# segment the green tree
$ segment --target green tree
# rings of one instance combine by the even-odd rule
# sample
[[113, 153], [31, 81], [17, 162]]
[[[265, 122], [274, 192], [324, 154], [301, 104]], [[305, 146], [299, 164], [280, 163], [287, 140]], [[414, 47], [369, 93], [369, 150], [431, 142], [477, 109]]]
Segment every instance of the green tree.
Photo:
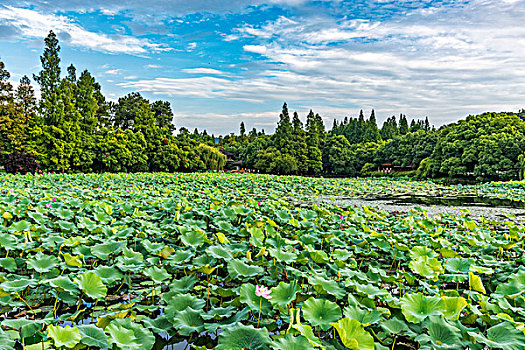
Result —
[[372, 110], [371, 115], [368, 121], [365, 122], [365, 131], [364, 135], [363, 140], [367, 142], [377, 142], [382, 139], [381, 138], [380, 132], [378, 128], [374, 110]]
[[307, 162], [308, 166], [307, 171], [310, 174], [319, 174], [323, 169], [322, 155], [320, 146], [321, 144], [320, 126], [318, 120], [314, 114], [311, 109], [307, 116], [306, 129], [306, 139], [308, 160]]
[[279, 119], [275, 133], [273, 137], [274, 143], [278, 150], [282, 153], [290, 153], [289, 147], [288, 147], [292, 139], [292, 135], [293, 129], [290, 118], [286, 102], [284, 104]]
[[246, 132], [245, 126], [243, 121], [242, 123], [241, 121], [240, 128], [240, 136], [243, 137], [245, 136]]
[[405, 135], [409, 132], [409, 128], [408, 121], [405, 115], [401, 114], [400, 116], [399, 125], [399, 132], [401, 135]]
[[15, 104], [15, 97], [11, 83], [9, 83], [10, 74], [5, 67], [4, 63], [0, 60], [0, 151], [7, 153], [11, 153], [16, 150], [21, 150], [26, 140], [26, 134], [27, 120], [20, 106]]

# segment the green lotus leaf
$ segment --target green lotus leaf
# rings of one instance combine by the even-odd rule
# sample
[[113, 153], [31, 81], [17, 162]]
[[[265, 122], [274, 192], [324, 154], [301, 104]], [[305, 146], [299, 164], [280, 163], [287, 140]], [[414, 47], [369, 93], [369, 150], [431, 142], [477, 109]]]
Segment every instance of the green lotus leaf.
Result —
[[47, 329], [49, 337], [53, 339], [55, 346], [59, 348], [60, 347], [73, 348], [79, 343], [81, 339], [81, 335], [79, 329], [76, 327], [65, 326], [65, 327], [49, 325]]
[[252, 312], [257, 313], [261, 310], [262, 315], [266, 315], [273, 309], [270, 303], [267, 299], [255, 295], [256, 286], [249, 283], [245, 283], [241, 285], [239, 292], [240, 296], [240, 301], [248, 306]]
[[81, 340], [80, 342], [86, 345], [95, 347], [100, 348], [109, 348], [108, 338], [104, 331], [94, 325], [79, 325], [78, 328], [80, 332], [81, 336]]
[[2, 330], [0, 328], [0, 350], [11, 350], [15, 348], [15, 341], [10, 338], [9, 335]]
[[449, 320], [458, 320], [460, 315], [463, 310], [467, 305], [467, 301], [462, 297], [446, 297], [442, 297], [444, 304], [444, 308], [443, 315]]
[[45, 273], [50, 271], [58, 265], [59, 261], [56, 257], [43, 254], [40, 252], [32, 258], [26, 261], [28, 266], [34, 270], [39, 273]]
[[24, 220], [22, 220], [12, 224], [9, 228], [9, 232], [13, 233], [17, 233], [26, 232], [30, 230], [31, 225], [28, 221]]
[[226, 318], [230, 317], [238, 309], [230, 305], [229, 306], [222, 308], [224, 307], [214, 307], [210, 309], [207, 313], [202, 315], [202, 318], [205, 320], [219, 319]]
[[445, 265], [445, 269], [448, 271], [452, 273], [459, 274], [466, 274], [470, 271], [470, 267], [474, 262], [474, 260], [470, 259], [455, 258], [451, 258], [446, 261]]
[[32, 286], [36, 285], [36, 281], [34, 280], [23, 278], [19, 278], [19, 279], [11, 281], [6, 281], [1, 283], [0, 285], [0, 289], [1, 289], [7, 292], [20, 292], [31, 286]]
[[78, 255], [76, 256], [72, 256], [72, 255], [68, 253], [64, 253], [63, 256], [65, 261], [67, 265], [75, 267], [82, 267], [83, 265], [82, 260], [82, 256]]
[[195, 248], [200, 246], [204, 244], [205, 240], [205, 235], [203, 231], [190, 230], [181, 234], [181, 240], [186, 246], [190, 246]]
[[480, 274], [485, 274], [490, 275], [494, 273], [494, 269], [490, 268], [479, 266], [472, 264], [469, 269], [472, 272]]
[[410, 257], [412, 260], [416, 260], [420, 258], [425, 257], [430, 259], [437, 258], [438, 254], [428, 247], [424, 246], [414, 246], [410, 251]]
[[394, 335], [398, 335], [404, 332], [408, 332], [410, 330], [407, 324], [403, 321], [396, 318], [392, 318], [383, 322], [380, 324], [383, 329], [388, 332]]
[[55, 213], [58, 217], [64, 220], [71, 220], [73, 217], [74, 219], [74, 212], [68, 209], [64, 208], [59, 208]]
[[92, 254], [100, 259], [105, 260], [112, 254], [119, 254], [126, 245], [126, 241], [120, 241], [118, 242], [109, 242], [95, 245], [90, 248]]
[[189, 335], [195, 332], [201, 333], [204, 329], [203, 320], [201, 316], [201, 312], [194, 310], [190, 307], [189, 307], [177, 313], [173, 317], [172, 324], [179, 334], [184, 335]]
[[311, 326], [302, 324], [295, 324], [291, 327], [296, 330], [309, 342], [311, 346], [325, 350], [326, 348], [327, 347], [323, 346], [322, 341], [317, 337], [315, 335]]
[[218, 344], [215, 350], [243, 350], [247, 349], [254, 350], [268, 350], [271, 341], [267, 328], [261, 328], [257, 329], [252, 326], [246, 326], [239, 323], [235, 326], [226, 328], [219, 336]]
[[469, 288], [470, 288], [475, 291], [485, 294], [486, 294], [486, 291], [483, 285], [482, 279], [477, 275], [472, 272], [469, 272]]
[[218, 259], [223, 259], [228, 261], [229, 260], [233, 258], [233, 256], [231, 250], [228, 246], [223, 246], [215, 245], [207, 248], [207, 252], [212, 256]]
[[189, 251], [184, 251], [178, 250], [180, 251], [177, 251], [172, 255], [169, 258], [170, 263], [179, 263], [177, 264], [189, 262], [188, 261], [194, 256], [193, 252]]
[[141, 349], [141, 345], [138, 338], [135, 335], [133, 331], [117, 324], [109, 324], [106, 328], [106, 332], [108, 332], [112, 343], [123, 349]]
[[521, 295], [525, 292], [525, 270], [521, 270], [509, 276], [507, 283], [501, 284], [498, 285], [495, 293], [501, 295], [506, 296], [510, 298], [514, 298]]
[[345, 261], [349, 259], [349, 258], [353, 256], [353, 253], [350, 251], [342, 249], [335, 249], [332, 255], [333, 259], [339, 261]]
[[304, 303], [302, 309], [305, 320], [309, 322], [313, 327], [318, 327], [325, 331], [331, 328], [331, 323], [336, 321], [341, 318], [342, 314], [340, 307], [335, 303], [327, 300], [321, 299], [316, 299], [311, 297]]
[[353, 285], [355, 285], [357, 292], [371, 299], [373, 299], [378, 296], [385, 296], [389, 294], [389, 293], [386, 289], [382, 289], [369, 284], [362, 284], [356, 283]]
[[200, 299], [193, 295], [187, 294], [170, 294], [172, 293], [163, 295], [163, 299], [167, 304], [165, 311], [167, 319], [171, 321], [175, 318], [177, 314], [191, 307], [195, 310], [199, 310], [203, 309], [206, 304], [204, 300]]
[[298, 286], [296, 281], [292, 281], [291, 283], [280, 282], [276, 287], [272, 288], [271, 296], [274, 297], [269, 301], [273, 304], [285, 308], [289, 304], [296, 299], [296, 294], [300, 291], [300, 287]]
[[180, 293], [184, 293], [192, 289], [195, 284], [197, 283], [198, 279], [195, 275], [189, 275], [183, 277], [178, 280], [173, 280], [170, 285], [169, 288], [170, 292]]
[[75, 295], [79, 293], [79, 286], [75, 283], [72, 282], [68, 276], [60, 276], [55, 278], [47, 281], [51, 286], [52, 287], [60, 291], [65, 291]]
[[104, 284], [108, 286], [112, 286], [116, 284], [116, 282], [121, 281], [123, 277], [123, 274], [116, 268], [112, 266], [107, 266], [99, 265], [94, 271], [101, 279]]
[[430, 258], [426, 256], [423, 256], [411, 261], [409, 264], [410, 269], [421, 276], [433, 280], [437, 280], [439, 274], [443, 272], [443, 269], [439, 261], [435, 258]]
[[290, 333], [285, 336], [277, 339], [272, 342], [271, 348], [275, 350], [313, 350], [314, 348], [308, 341], [305, 337], [301, 336], [292, 336]]
[[158, 316], [157, 318], [153, 319], [147, 318], [143, 318], [142, 321], [143, 323], [147, 328], [153, 332], [158, 334], [161, 333], [167, 334], [173, 327], [172, 323], [164, 316]]
[[487, 337], [481, 334], [474, 332], [468, 332], [468, 334], [478, 342], [486, 345], [490, 348], [494, 348], [506, 350], [521, 350], [525, 348], [525, 336], [522, 331], [517, 329], [509, 322], [503, 322], [489, 328], [487, 332]]
[[374, 350], [374, 340], [372, 336], [365, 330], [360, 322], [356, 320], [348, 318], [344, 318], [335, 323], [331, 324], [337, 331], [341, 340], [346, 347], [353, 350]]
[[107, 288], [102, 281], [102, 280], [94, 271], [90, 271], [82, 274], [77, 278], [74, 279], [74, 281], [79, 287], [82, 291], [84, 293], [88, 296], [93, 299], [103, 299], [107, 294]]
[[14, 258], [6, 257], [8, 258], [0, 258], [0, 266], [10, 272], [14, 272], [17, 270], [17, 266], [16, 262]]
[[144, 270], [144, 273], [151, 278], [154, 282], [158, 284], [171, 277], [171, 275], [163, 268], [153, 267], [147, 268], [149, 269]]
[[122, 319], [116, 319], [111, 322], [105, 330], [110, 334], [110, 341], [123, 349], [138, 349], [151, 350], [155, 342], [155, 337], [148, 329], [137, 323], [132, 322], [130, 318], [126, 318]]
[[231, 259], [227, 265], [227, 269], [229, 274], [232, 279], [236, 279], [239, 277], [254, 277], [262, 274], [264, 271], [263, 267], [249, 265], [240, 260], [236, 259]]
[[370, 310], [362, 309], [355, 305], [350, 305], [344, 309], [344, 314], [345, 316], [356, 320], [360, 322], [365, 328], [371, 325], [379, 322], [382, 318], [381, 313], [375, 309], [371, 311]]
[[420, 348], [429, 349], [454, 349], [461, 350], [465, 348], [461, 340], [462, 336], [460, 330], [456, 327], [446, 322], [442, 317], [436, 316], [431, 316], [425, 325], [425, 327], [428, 331], [428, 335], [420, 335], [414, 339], [421, 344], [425, 344]]
[[312, 286], [319, 288], [316, 290], [322, 294], [329, 294], [334, 295], [337, 299], [341, 299], [346, 295], [346, 291], [340, 287], [337, 281], [328, 279], [316, 274], [308, 277], [308, 281]]
[[270, 248], [269, 251], [268, 249], [270, 255], [276, 258], [276, 260], [281, 262], [290, 263], [294, 261], [297, 257], [297, 254], [293, 253], [294, 252], [289, 252], [279, 249]]
[[443, 300], [438, 296], [427, 296], [419, 292], [417, 293], [406, 293], [400, 300], [401, 310], [407, 321], [413, 323], [419, 323], [430, 316], [441, 315], [445, 310], [445, 306]]
[[8, 250], [14, 250], [18, 248], [18, 241], [15, 235], [8, 234], [6, 233], [0, 232], [0, 246], [5, 249]]

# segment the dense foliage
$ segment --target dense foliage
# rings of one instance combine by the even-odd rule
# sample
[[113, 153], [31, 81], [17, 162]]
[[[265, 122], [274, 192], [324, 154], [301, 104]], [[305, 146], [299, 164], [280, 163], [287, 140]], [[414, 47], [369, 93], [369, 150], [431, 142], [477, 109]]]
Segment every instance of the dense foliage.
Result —
[[[367, 208], [342, 208], [316, 199], [316, 194], [403, 192], [408, 190], [458, 192], [461, 187], [383, 179], [366, 181], [261, 175], [160, 173], [156, 174], [48, 175], [0, 176], [0, 288], [0, 349], [162, 349], [165, 344], [185, 342], [193, 349], [323, 349], [328, 350], [361, 349], [521, 349], [525, 347], [523, 328], [525, 304], [523, 258], [524, 227], [513, 224], [470, 219], [467, 214], [430, 217], [421, 209], [403, 213], [390, 213]], [[487, 194], [498, 188], [508, 196], [524, 191], [522, 183], [496, 183], [464, 187], [465, 193], [486, 187]]]
[[522, 177], [525, 169], [525, 125], [523, 113], [516, 114], [504, 113], [486, 113], [476, 116], [469, 116], [464, 120], [436, 129], [430, 126], [428, 119], [408, 122], [406, 116], [401, 115], [399, 127], [395, 117], [388, 118], [379, 130], [373, 110], [369, 119], [365, 119], [362, 110], [358, 119], [347, 118], [341, 123], [334, 121], [332, 130], [325, 132], [321, 117], [311, 111], [307, 117], [307, 123], [305, 131], [296, 113], [292, 124], [285, 103], [275, 134], [271, 136], [254, 132], [244, 136], [231, 135], [220, 140], [220, 146], [237, 154], [246, 167], [269, 173], [284, 174], [320, 174], [340, 176], [381, 175], [382, 166], [403, 171], [422, 178], [470, 178], [478, 180], [510, 180]]
[[[38, 168], [27, 166], [27, 161], [33, 154], [43, 171], [60, 172], [109, 172], [217, 170], [223, 168], [227, 159], [214, 146], [213, 138], [191, 135], [183, 128], [178, 135], [174, 136], [173, 113], [169, 102], [163, 101], [150, 102], [138, 93], [132, 93], [119, 99], [117, 103], [107, 102], [93, 76], [86, 69], [77, 77], [76, 68], [72, 65], [68, 67], [66, 76], [62, 78], [59, 58], [60, 46], [55, 35], [52, 31], [45, 40], [45, 50], [41, 57], [42, 69], [34, 78], [40, 87], [41, 99], [37, 101], [28, 77], [23, 77], [16, 91], [8, 81], [10, 75], [0, 61], [0, 148], [6, 156], [4, 166], [7, 172], [33, 172]], [[15, 160], [20, 160], [20, 164], [13, 164]]]

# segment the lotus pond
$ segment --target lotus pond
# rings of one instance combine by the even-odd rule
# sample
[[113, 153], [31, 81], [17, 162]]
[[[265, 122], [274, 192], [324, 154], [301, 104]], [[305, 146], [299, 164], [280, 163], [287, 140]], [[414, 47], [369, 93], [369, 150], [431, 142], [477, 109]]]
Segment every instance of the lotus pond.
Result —
[[311, 199], [320, 195], [368, 196], [419, 193], [446, 196], [475, 194], [479, 196], [524, 201], [525, 187], [521, 182], [455, 186], [425, 182], [382, 179], [328, 179], [230, 174], [151, 174], [81, 175], [0, 176], [0, 325], [0, 349], [161, 349], [170, 344], [184, 343], [188, 349], [256, 350], [269, 349], [476, 349], [497, 348], [512, 350], [525, 349], [525, 307], [524, 228], [511, 222], [469, 218], [468, 213], [429, 216], [425, 211], [389, 212], [369, 207], [343, 207]]

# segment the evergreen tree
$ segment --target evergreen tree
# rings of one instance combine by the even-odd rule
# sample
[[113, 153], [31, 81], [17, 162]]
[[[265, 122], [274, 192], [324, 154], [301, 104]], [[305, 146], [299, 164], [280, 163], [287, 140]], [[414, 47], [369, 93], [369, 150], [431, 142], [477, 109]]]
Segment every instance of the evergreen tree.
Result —
[[243, 137], [245, 136], [246, 132], [245, 126], [243, 121], [242, 123], [241, 121], [240, 128], [240, 136]]
[[273, 139], [274, 139], [274, 143], [278, 150], [284, 154], [290, 153], [289, 147], [288, 147], [292, 138], [292, 126], [288, 110], [286, 102], [283, 105], [282, 112], [280, 115], [276, 130]]
[[406, 135], [409, 131], [409, 127], [407, 119], [405, 115], [401, 114], [400, 116], [399, 127], [399, 133], [402, 135]]
[[45, 39], [45, 47], [43, 55], [40, 58], [42, 66], [42, 69], [38, 75], [34, 75], [34, 80], [40, 85], [41, 95], [39, 108], [39, 112], [44, 118], [44, 123], [47, 125], [58, 125], [63, 117], [60, 110], [60, 97], [59, 90], [61, 81], [60, 76], [61, 72], [59, 55], [60, 49], [59, 43], [53, 31], [50, 31], [49, 35]]
[[381, 129], [381, 138], [386, 141], [392, 139], [400, 134], [399, 133], [396, 118], [397, 117], [393, 116], [391, 117], [386, 119]]
[[365, 135], [363, 136], [364, 142], [378, 142], [381, 138], [381, 136], [378, 128], [374, 110], [372, 110], [371, 115], [369, 119], [366, 123]]
[[291, 146], [293, 150], [293, 156], [297, 162], [298, 168], [299, 173], [306, 173], [308, 170], [308, 150], [306, 140], [306, 134], [303, 128], [303, 124], [300, 120], [297, 112], [294, 112], [292, 123], [293, 129], [293, 142]]
[[425, 119], [425, 123], [424, 128], [425, 131], [430, 131], [431, 129], [431, 127], [429, 122], [428, 115]]
[[72, 82], [75, 83], [77, 79], [76, 70], [76, 68], [72, 63], [67, 69], [68, 74], [67, 79]]
[[81, 74], [79, 78], [76, 82], [76, 101], [75, 99], [77, 109], [80, 114], [80, 127], [83, 133], [90, 135], [94, 133], [99, 123], [97, 112], [99, 108], [97, 100], [95, 96], [96, 92], [95, 81], [94, 77], [85, 69]]
[[320, 145], [320, 140], [318, 120], [311, 109], [307, 116], [306, 129], [306, 141], [308, 149], [308, 166], [307, 171], [311, 174], [320, 174], [323, 168], [322, 155]]
[[73, 83], [68, 80], [61, 80], [60, 59], [59, 55], [60, 49], [59, 43], [54, 32], [50, 31], [49, 35], [45, 38], [45, 46], [44, 53], [40, 58], [42, 65], [42, 69], [38, 75], [33, 76], [40, 86], [41, 96], [39, 107], [39, 112], [42, 117], [39, 121], [41, 125], [35, 125], [31, 133], [36, 136], [35, 143], [39, 157], [44, 167], [50, 170], [57, 170], [64, 171], [70, 167], [70, 159], [74, 149], [81, 145], [76, 144], [76, 127], [78, 123], [78, 113], [74, 105]]

